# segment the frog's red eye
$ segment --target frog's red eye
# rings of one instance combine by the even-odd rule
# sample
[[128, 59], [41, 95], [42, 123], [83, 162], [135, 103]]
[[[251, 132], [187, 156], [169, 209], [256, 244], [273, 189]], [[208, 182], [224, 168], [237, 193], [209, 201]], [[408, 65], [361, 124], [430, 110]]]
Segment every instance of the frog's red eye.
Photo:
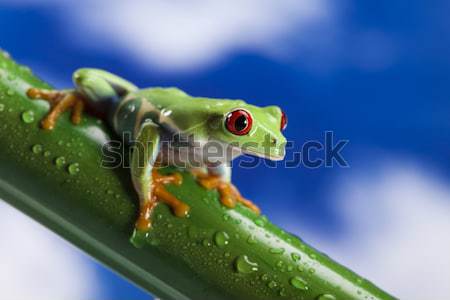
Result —
[[231, 112], [226, 116], [225, 125], [228, 131], [235, 135], [244, 135], [248, 134], [252, 127], [253, 120], [251, 115], [250, 113], [246, 111], [241, 109], [238, 109]]
[[285, 130], [287, 126], [288, 122], [288, 119], [286, 114], [284, 113], [286, 112], [282, 112], [281, 120], [281, 124], [280, 127], [281, 131]]

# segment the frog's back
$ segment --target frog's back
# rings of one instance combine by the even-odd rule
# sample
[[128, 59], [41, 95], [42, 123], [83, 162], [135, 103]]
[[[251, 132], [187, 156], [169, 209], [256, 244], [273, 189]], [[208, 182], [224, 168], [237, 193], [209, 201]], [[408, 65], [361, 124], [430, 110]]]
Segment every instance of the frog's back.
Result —
[[[157, 125], [161, 125], [166, 129], [173, 133], [184, 131], [196, 124], [200, 124], [214, 111], [221, 111], [244, 104], [242, 100], [219, 99], [215, 99], [200, 97], [192, 97], [181, 90], [174, 88], [148, 88], [129, 93], [119, 104], [112, 118], [112, 124], [117, 134], [132, 133], [131, 138], [135, 136], [142, 123], [150, 119]], [[176, 120], [176, 124], [173, 124], [172, 120]]]
[[157, 88], [148, 88], [140, 90], [133, 94], [138, 98], [144, 99], [160, 109], [166, 108], [178, 103], [181, 101], [189, 101], [190, 96], [183, 91], [175, 87], [165, 88], [155, 87]]
[[127, 94], [118, 104], [114, 112], [111, 116], [112, 125], [118, 135], [123, 136], [126, 134], [129, 138], [134, 138], [143, 121], [149, 119], [153, 120], [156, 124], [160, 124], [161, 114], [165, 109], [183, 101], [188, 101], [189, 97], [186, 93], [176, 88], [147, 88]]

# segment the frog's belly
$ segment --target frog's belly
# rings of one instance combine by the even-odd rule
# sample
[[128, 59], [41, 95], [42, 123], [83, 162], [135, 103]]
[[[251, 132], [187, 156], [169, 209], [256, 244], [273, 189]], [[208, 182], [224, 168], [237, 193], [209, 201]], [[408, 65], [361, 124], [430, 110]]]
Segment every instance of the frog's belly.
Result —
[[160, 150], [160, 154], [158, 158], [159, 162], [162, 166], [174, 166], [182, 168], [199, 168], [210, 167], [229, 162], [237, 156], [240, 155], [240, 152], [227, 147], [211, 145], [207, 147], [192, 147], [188, 146], [184, 147], [178, 147], [162, 146]]

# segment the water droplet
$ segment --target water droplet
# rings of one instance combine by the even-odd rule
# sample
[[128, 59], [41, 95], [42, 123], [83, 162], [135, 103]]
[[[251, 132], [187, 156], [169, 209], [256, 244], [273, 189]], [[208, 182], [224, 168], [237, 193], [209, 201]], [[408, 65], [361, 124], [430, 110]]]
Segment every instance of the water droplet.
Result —
[[278, 262], [277, 260], [276, 266], [280, 268], [282, 268], [284, 266], [284, 262], [280, 260]]
[[154, 238], [150, 239], [150, 245], [153, 246], [158, 246], [160, 243], [161, 242], [157, 239]]
[[79, 173], [80, 169], [79, 167], [79, 163], [73, 163], [68, 166], [68, 171], [71, 175], [75, 175], [75, 174]]
[[256, 218], [255, 218], [254, 222], [257, 226], [264, 227], [267, 221], [267, 218], [263, 215], [261, 216], [260, 216]]
[[109, 189], [107, 190], [107, 194], [113, 195], [112, 194], [114, 193], [113, 190]]
[[284, 253], [285, 250], [282, 248], [270, 248], [269, 251], [270, 253], [275, 254], [280, 254]]
[[299, 261], [301, 257], [300, 256], [299, 254], [295, 253], [291, 253], [291, 257], [294, 262], [295, 262]]
[[316, 259], [316, 254], [312, 253], [310, 253], [309, 256], [311, 259]]
[[278, 286], [277, 282], [275, 281], [270, 281], [267, 285], [269, 288], [274, 289]]
[[286, 296], [287, 295], [286, 290], [287, 289], [284, 288], [280, 289], [279, 294], [281, 296]]
[[65, 157], [61, 156], [59, 158], [58, 156], [55, 160], [55, 163], [58, 168], [63, 167], [61, 166], [65, 165], [66, 161]]
[[23, 112], [21, 116], [23, 122], [28, 124], [33, 122], [35, 118], [34, 117], [34, 112], [30, 110], [26, 110], [28, 111]]
[[229, 237], [227, 233], [223, 231], [218, 231], [220, 232], [216, 232], [215, 236], [214, 234], [214, 238], [215, 244], [219, 247], [224, 247], [229, 244]]
[[12, 89], [8, 89], [7, 91], [7, 95], [10, 96], [14, 95], [14, 91]]
[[256, 262], [252, 262], [247, 255], [241, 255], [236, 258], [235, 265], [236, 270], [240, 273], [248, 274], [254, 272], [258, 270], [258, 265]]
[[317, 298], [317, 300], [336, 300], [336, 299], [333, 295], [329, 294], [321, 294], [323, 295], [319, 295]]
[[257, 242], [256, 238], [252, 235], [249, 235], [247, 239], [247, 243], [252, 244], [256, 244]]
[[0, 112], [4, 111], [5, 105], [2, 103], [0, 103]]
[[33, 153], [37, 154], [41, 153], [43, 149], [42, 145], [38, 144], [34, 144], [36, 145], [33, 145], [32, 150]]
[[228, 214], [224, 214], [223, 216], [223, 220], [226, 221], [227, 221], [231, 218], [230, 217]]
[[61, 146], [65, 143], [61, 140], [59, 140], [58, 143], [59, 146]]
[[210, 247], [212, 245], [211, 241], [207, 240], [209, 239], [204, 239], [202, 242], [203, 246], [208, 247]]
[[296, 276], [290, 279], [290, 284], [294, 287], [298, 289], [305, 290], [309, 289], [307, 284], [306, 281], [298, 276]]
[[313, 268], [311, 268], [307, 271], [311, 274], [314, 274], [315, 273], [315, 269]]
[[49, 157], [51, 154], [51, 152], [47, 150], [47, 151], [44, 152], [44, 156], [47, 157]]
[[264, 281], [268, 281], [269, 279], [269, 275], [268, 274], [265, 274], [261, 275], [261, 280]]

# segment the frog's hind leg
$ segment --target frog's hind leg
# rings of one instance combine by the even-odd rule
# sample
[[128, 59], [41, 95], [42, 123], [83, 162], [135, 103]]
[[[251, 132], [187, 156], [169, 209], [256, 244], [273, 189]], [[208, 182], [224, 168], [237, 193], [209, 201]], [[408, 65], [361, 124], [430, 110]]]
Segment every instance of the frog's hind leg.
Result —
[[220, 195], [220, 200], [223, 205], [229, 208], [234, 208], [237, 202], [241, 203], [245, 206], [249, 208], [253, 211], [258, 214], [260, 213], [260, 209], [251, 201], [246, 199], [241, 195], [239, 191], [230, 181], [231, 175], [231, 171], [229, 166], [220, 165], [218, 170], [210, 170], [207, 172], [203, 172], [195, 169], [192, 173], [197, 179], [200, 185], [209, 190], [213, 189], [217, 189]]
[[160, 175], [153, 167], [157, 156], [159, 152], [159, 143], [160, 139], [157, 126], [150, 122], [143, 125], [139, 132], [132, 156], [132, 162], [131, 166], [132, 180], [135, 188], [139, 196], [140, 202], [140, 210], [138, 218], [136, 222], [136, 229], [143, 231], [151, 229], [150, 217], [159, 200], [169, 205], [177, 217], [185, 217], [189, 211], [189, 206], [179, 200], [165, 189], [165, 184], [169, 183], [179, 185], [183, 182], [180, 174], [164, 175]]
[[68, 109], [72, 110], [71, 120], [73, 124], [79, 124], [81, 121], [81, 117], [85, 107], [92, 113], [102, 118], [107, 117], [108, 113], [115, 108], [115, 106], [125, 95], [138, 89], [136, 86], [126, 80], [108, 72], [98, 69], [82, 68], [73, 73], [73, 81], [76, 89], [59, 91], [31, 88], [26, 92], [29, 98], [36, 99], [42, 99], [50, 102], [50, 111], [42, 121], [41, 125], [45, 129], [53, 129], [59, 116]]
[[42, 99], [48, 101], [50, 104], [50, 110], [48, 114], [42, 119], [41, 123], [42, 129], [52, 130], [56, 124], [57, 120], [61, 114], [69, 109], [72, 109], [72, 113], [71, 120], [73, 124], [79, 124], [81, 120], [81, 115], [85, 105], [85, 98], [79, 93], [75, 91], [68, 92], [47, 90], [43, 89], [31, 88], [27, 90], [27, 96], [32, 99]]
[[117, 105], [124, 97], [130, 93], [138, 90], [138, 88], [130, 82], [114, 74], [103, 70], [90, 68], [82, 68], [75, 71], [72, 78], [77, 91], [84, 95], [89, 101], [87, 102], [90, 112], [103, 118], [110, 117], [111, 111], [115, 111]]

